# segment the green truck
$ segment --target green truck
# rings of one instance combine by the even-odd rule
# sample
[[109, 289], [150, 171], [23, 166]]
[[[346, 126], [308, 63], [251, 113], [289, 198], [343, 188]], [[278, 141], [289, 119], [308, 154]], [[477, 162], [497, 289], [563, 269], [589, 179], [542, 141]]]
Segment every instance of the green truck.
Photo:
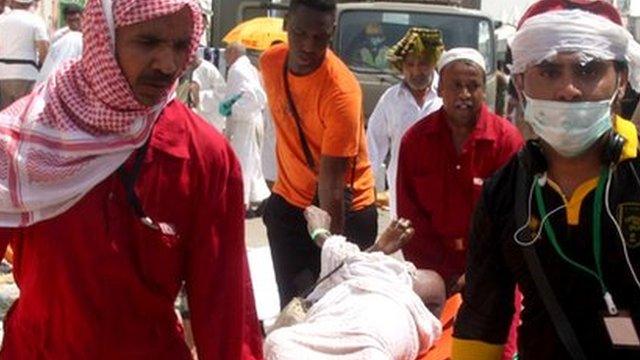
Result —
[[[371, 32], [381, 33], [382, 41], [378, 40], [377, 48], [384, 49], [393, 45], [402, 37], [410, 27], [423, 27], [440, 29], [443, 34], [445, 46], [449, 48], [462, 46], [476, 48], [485, 56], [488, 65], [487, 88], [487, 102], [493, 109], [496, 98], [496, 50], [493, 20], [479, 11], [480, 0], [420, 0], [384, 1], [352, 1], [339, 1], [336, 32], [333, 41], [333, 49], [349, 66], [356, 75], [363, 89], [366, 116], [369, 116], [383, 92], [390, 86], [400, 81], [400, 76], [389, 68], [383, 56], [363, 59], [360, 50], [367, 46], [367, 42]], [[233, 1], [223, 0], [213, 4], [214, 13], [212, 39], [213, 46], [223, 46], [221, 39], [236, 23], [258, 16], [283, 16], [288, 0], [278, 3], [267, 1]]]

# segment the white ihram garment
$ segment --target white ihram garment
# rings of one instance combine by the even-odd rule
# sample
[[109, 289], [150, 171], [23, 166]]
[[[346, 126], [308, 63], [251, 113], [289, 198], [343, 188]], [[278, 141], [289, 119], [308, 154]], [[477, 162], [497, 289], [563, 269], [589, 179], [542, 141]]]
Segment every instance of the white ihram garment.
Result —
[[431, 347], [441, 334], [441, 324], [429, 311], [412, 289], [411, 271], [416, 270], [412, 264], [400, 261], [380, 253], [361, 253], [356, 245], [348, 242], [342, 236], [331, 236], [325, 243], [322, 250], [321, 277], [345, 261], [344, 266], [316, 289], [308, 298], [316, 303], [310, 309], [304, 322], [293, 326], [276, 330], [267, 337], [264, 348], [266, 360], [309, 359], [336, 359], [351, 360], [402, 359], [413, 360], [421, 353]]
[[271, 112], [267, 104], [267, 107], [263, 113], [265, 126], [264, 129], [264, 139], [261, 157], [262, 165], [262, 169], [264, 176], [267, 181], [275, 182], [277, 178], [277, 173], [278, 167], [276, 159], [275, 141], [276, 135]]
[[51, 38], [51, 42], [52, 46], [54, 44], [59, 40], [70, 32], [73, 31], [67, 26], [65, 26], [55, 31]]
[[238, 94], [242, 93], [242, 95], [232, 108], [232, 114], [227, 118], [226, 133], [229, 140], [238, 157], [243, 172], [244, 192], [244, 202], [246, 206], [266, 199], [270, 193], [262, 173], [261, 160], [261, 146], [264, 130], [263, 110], [267, 101], [266, 95], [262, 87], [259, 73], [246, 56], [241, 56], [229, 68], [227, 78], [227, 87], [225, 99], [229, 99]]
[[406, 131], [417, 122], [442, 107], [442, 101], [437, 94], [438, 75], [434, 73], [433, 85], [428, 91], [424, 104], [419, 106], [410, 91], [404, 83], [395, 84], [383, 94], [369, 119], [367, 133], [367, 140], [369, 157], [374, 171], [378, 172], [390, 150], [391, 154], [386, 174], [389, 185], [389, 195], [391, 217], [397, 214], [396, 187], [396, 181], [400, 144], [402, 138]]
[[83, 49], [83, 36], [81, 32], [69, 31], [54, 43], [51, 47], [43, 64], [36, 81], [38, 84], [43, 82], [60, 67], [64, 62], [81, 58]]
[[192, 77], [192, 81], [198, 84], [199, 88], [199, 95], [200, 99], [198, 107], [194, 109], [197, 114], [204, 118], [207, 122], [215, 127], [218, 131], [223, 132], [225, 127], [225, 117], [219, 114], [218, 109], [226, 94], [226, 82], [215, 65], [205, 60], [201, 60], [199, 65], [193, 72]]

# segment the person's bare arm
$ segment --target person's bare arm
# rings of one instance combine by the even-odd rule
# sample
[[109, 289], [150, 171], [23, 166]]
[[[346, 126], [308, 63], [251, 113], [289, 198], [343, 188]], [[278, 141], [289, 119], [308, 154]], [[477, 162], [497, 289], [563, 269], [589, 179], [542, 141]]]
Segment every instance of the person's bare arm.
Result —
[[200, 96], [200, 85], [198, 82], [192, 81], [189, 85], [189, 95], [192, 102], [193, 107], [195, 108], [199, 108], [200, 106], [201, 101]]
[[[372, 252], [380, 251], [388, 255], [392, 254], [401, 249], [414, 235], [414, 231], [409, 220], [400, 218], [392, 221], [382, 234], [378, 238], [375, 244], [366, 251]], [[304, 212], [304, 216], [307, 223], [307, 229], [312, 238], [317, 245], [322, 248], [326, 239], [333, 235], [328, 230], [332, 221], [331, 216], [325, 211], [313, 205], [306, 208]]]
[[36, 46], [38, 53], [38, 64], [41, 65], [43, 64], [45, 60], [48, 53], [49, 47], [49, 43], [50, 42], [42, 40], [44, 41], [36, 41]]
[[331, 235], [328, 229], [331, 223], [331, 218], [327, 212], [313, 205], [306, 208], [304, 212], [304, 216], [307, 222], [307, 228], [310, 236], [312, 236], [312, 240], [321, 248], [323, 247], [324, 243]]
[[380, 251], [387, 255], [391, 255], [401, 249], [414, 235], [414, 230], [409, 220], [401, 218], [392, 221], [386, 229], [381, 233], [371, 249], [371, 252]]
[[350, 158], [325, 156], [323, 155], [320, 160], [320, 170], [318, 182], [318, 193], [320, 208], [328, 212], [331, 219], [331, 226], [329, 230], [334, 234], [344, 234], [345, 216], [345, 212], [349, 210], [344, 208], [344, 199], [345, 177]]

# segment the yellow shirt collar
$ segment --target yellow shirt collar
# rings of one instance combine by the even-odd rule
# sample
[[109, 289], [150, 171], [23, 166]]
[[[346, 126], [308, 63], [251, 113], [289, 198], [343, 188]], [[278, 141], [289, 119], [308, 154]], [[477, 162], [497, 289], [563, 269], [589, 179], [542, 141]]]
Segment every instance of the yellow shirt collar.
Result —
[[616, 115], [614, 126], [617, 133], [625, 139], [625, 143], [623, 147], [621, 156], [620, 161], [631, 159], [635, 159], [637, 157], [638, 147], [638, 133], [635, 125], [630, 121], [624, 119]]

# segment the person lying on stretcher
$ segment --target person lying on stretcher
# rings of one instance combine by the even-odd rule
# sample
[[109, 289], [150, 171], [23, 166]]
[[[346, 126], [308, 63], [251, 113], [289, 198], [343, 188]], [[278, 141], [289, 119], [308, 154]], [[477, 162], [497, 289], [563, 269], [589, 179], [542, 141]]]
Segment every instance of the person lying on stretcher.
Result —
[[356, 245], [348, 242], [343, 236], [333, 235], [326, 231], [331, 222], [330, 215], [313, 205], [305, 210], [308, 229], [317, 245], [322, 247], [321, 278], [331, 274], [328, 278], [320, 283], [307, 298], [312, 304], [302, 322], [291, 326], [279, 328], [268, 335], [264, 347], [266, 359], [347, 359], [414, 359], [428, 350], [441, 334], [441, 324], [437, 317], [445, 300], [444, 282], [436, 273], [426, 270], [417, 270], [411, 263], [398, 260], [388, 255], [402, 248], [414, 234], [409, 220], [394, 220], [378, 239], [375, 245], [366, 252], [361, 252]]

